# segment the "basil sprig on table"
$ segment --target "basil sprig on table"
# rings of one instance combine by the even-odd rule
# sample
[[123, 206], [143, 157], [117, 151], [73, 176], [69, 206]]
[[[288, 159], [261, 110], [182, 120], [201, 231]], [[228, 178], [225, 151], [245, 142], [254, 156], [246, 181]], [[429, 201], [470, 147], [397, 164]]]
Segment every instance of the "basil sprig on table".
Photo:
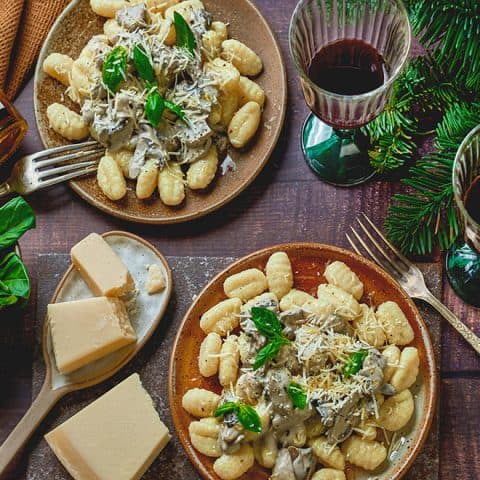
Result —
[[287, 388], [287, 392], [289, 395], [295, 407], [302, 409], [306, 409], [307, 399], [307, 395], [303, 387], [299, 384], [295, 382], [291, 382]]
[[196, 41], [193, 32], [188, 24], [181, 14], [175, 11], [174, 14], [174, 21], [176, 36], [176, 44], [177, 46], [185, 49], [193, 56], [196, 49]]
[[115, 93], [118, 89], [121, 83], [126, 79], [126, 75], [128, 52], [123, 46], [118, 46], [113, 48], [104, 61], [102, 69], [102, 76], [103, 82], [106, 87], [111, 93]]
[[28, 300], [31, 290], [29, 277], [27, 272], [25, 266], [16, 253], [11, 252], [0, 261], [0, 306], [8, 306], [16, 304], [20, 300]]
[[360, 351], [353, 353], [348, 360], [344, 367], [343, 371], [343, 375], [344, 379], [347, 379], [353, 375], [359, 372], [363, 365], [363, 363], [368, 354], [368, 350], [360, 350]]
[[29, 204], [21, 197], [16, 197], [0, 208], [0, 250], [2, 250], [12, 246], [26, 231], [35, 227], [35, 215]]
[[262, 429], [262, 425], [260, 417], [254, 408], [248, 405], [238, 401], [239, 402], [227, 402], [217, 408], [213, 415], [216, 417], [226, 415], [230, 413], [236, 413], [238, 420], [243, 427], [248, 430], [257, 433], [261, 433]]
[[31, 290], [29, 277], [26, 269], [23, 263], [16, 253], [12, 252], [5, 252], [5, 249], [10, 249], [21, 236], [28, 230], [35, 227], [35, 216], [33, 211], [26, 201], [21, 197], [16, 197], [0, 208], [0, 309], [4, 307], [11, 306], [19, 302], [28, 300]]
[[251, 311], [252, 319], [258, 331], [267, 338], [268, 342], [257, 354], [253, 367], [254, 371], [275, 358], [283, 346], [290, 343], [289, 339], [283, 335], [283, 326], [274, 312], [266, 308], [260, 307], [252, 307]]

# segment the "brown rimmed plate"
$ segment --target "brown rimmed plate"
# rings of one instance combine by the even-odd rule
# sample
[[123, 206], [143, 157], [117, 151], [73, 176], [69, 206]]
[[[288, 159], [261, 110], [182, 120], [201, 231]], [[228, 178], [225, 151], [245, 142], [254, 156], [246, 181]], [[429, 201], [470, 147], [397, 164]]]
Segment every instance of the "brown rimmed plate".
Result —
[[[407, 317], [415, 333], [413, 345], [419, 349], [420, 371], [416, 384], [411, 388], [415, 399], [415, 413], [408, 425], [397, 434], [397, 439], [405, 438], [388, 454], [391, 458], [388, 465], [378, 471], [369, 473], [349, 467], [347, 471], [347, 480], [398, 480], [404, 475], [421, 449], [429, 431], [435, 410], [438, 385], [436, 364], [431, 340], [425, 323], [413, 302], [390, 276], [371, 262], [349, 251], [332, 246], [310, 243], [293, 243], [267, 248], [251, 254], [237, 261], [215, 277], [200, 293], [186, 314], [176, 338], [170, 361], [169, 384], [169, 397], [171, 413], [177, 433], [191, 461], [203, 477], [208, 480], [220, 480], [213, 470], [214, 459], [202, 455], [193, 448], [188, 435], [188, 426], [194, 418], [182, 409], [182, 395], [191, 388], [204, 388], [220, 392], [221, 388], [216, 376], [208, 379], [201, 376], [198, 369], [198, 356], [200, 345], [205, 335], [199, 325], [200, 316], [208, 309], [226, 297], [223, 291], [223, 281], [230, 275], [252, 267], [264, 269], [268, 258], [274, 251], [285, 251], [291, 260], [295, 279], [295, 287], [315, 295], [318, 284], [327, 282], [319, 272], [323, 272], [327, 262], [342, 261], [355, 271], [365, 286], [365, 294], [363, 301], [367, 300], [374, 305], [390, 300], [397, 302]], [[267, 480], [269, 473], [256, 464], [241, 480]]]
[[[287, 88], [286, 71], [281, 51], [273, 33], [264, 17], [250, 0], [203, 0], [204, 5], [214, 18], [229, 23], [229, 35], [254, 48], [263, 60], [264, 70], [256, 80], [266, 92], [267, 99], [260, 128], [249, 147], [241, 151], [230, 148], [229, 152], [238, 167], [224, 176], [218, 174], [212, 185], [205, 192], [193, 191], [187, 188], [186, 200], [178, 207], [173, 208], [165, 206], [158, 197], [157, 193], [147, 201], [136, 199], [134, 183], [130, 181], [127, 196], [120, 201], [114, 202], [105, 197], [97, 185], [95, 176], [70, 182], [72, 189], [90, 204], [111, 215], [130, 221], [149, 224], [163, 224], [183, 222], [200, 217], [221, 207], [233, 199], [249, 186], [266, 164], [278, 140], [284, 121], [287, 104]], [[65, 87], [42, 72], [42, 62], [51, 52], [58, 52], [76, 58], [91, 36], [100, 33], [105, 19], [96, 15], [89, 6], [89, 0], [73, 0], [56, 21], [42, 48], [35, 73], [34, 92], [35, 113], [39, 134], [46, 148], [69, 143], [49, 128], [45, 110], [51, 103], [60, 102], [77, 111], [78, 107], [64, 93]]]

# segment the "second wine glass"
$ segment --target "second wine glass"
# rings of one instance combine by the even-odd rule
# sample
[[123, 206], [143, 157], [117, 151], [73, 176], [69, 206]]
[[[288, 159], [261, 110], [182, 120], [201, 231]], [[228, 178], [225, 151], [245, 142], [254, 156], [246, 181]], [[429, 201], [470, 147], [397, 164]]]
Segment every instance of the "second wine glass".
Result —
[[374, 173], [368, 158], [369, 139], [360, 132], [359, 128], [370, 122], [382, 112], [391, 94], [393, 84], [407, 60], [411, 42], [411, 31], [407, 12], [401, 0], [300, 0], [291, 19], [289, 34], [290, 51], [300, 79], [305, 100], [312, 112], [305, 122], [302, 133], [302, 147], [306, 161], [322, 180], [341, 186], [350, 186], [362, 183], [372, 177]]

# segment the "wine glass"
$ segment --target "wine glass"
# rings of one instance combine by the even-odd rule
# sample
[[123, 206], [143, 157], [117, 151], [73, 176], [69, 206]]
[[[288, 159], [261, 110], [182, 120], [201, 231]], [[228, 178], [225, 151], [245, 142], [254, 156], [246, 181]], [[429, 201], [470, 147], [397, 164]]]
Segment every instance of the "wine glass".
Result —
[[[480, 225], [478, 216], [472, 217], [472, 211], [466, 208], [466, 201], [472, 191], [472, 186], [480, 187], [479, 179], [480, 173], [480, 125], [470, 132], [458, 149], [454, 163], [452, 177], [453, 191], [459, 219], [462, 224], [463, 235], [451, 246], [446, 259], [447, 273], [450, 283], [457, 294], [466, 302], [480, 308]], [[480, 205], [476, 204], [476, 208], [480, 210]]]
[[[363, 183], [375, 174], [368, 160], [369, 139], [358, 129], [374, 119], [382, 112], [391, 93], [393, 84], [407, 60], [411, 42], [411, 30], [407, 12], [401, 0], [300, 0], [295, 9], [290, 23], [289, 36], [290, 51], [300, 80], [306, 103], [312, 112], [305, 121], [302, 132], [302, 148], [307, 163], [322, 180], [340, 186], [350, 186]], [[340, 94], [321, 87], [310, 78], [312, 63], [318, 53], [328, 45], [330, 49], [343, 40], [356, 43], [377, 52], [384, 63], [384, 75], [379, 87], [357, 94]], [[360, 51], [353, 49], [353, 54], [346, 56], [344, 52], [332, 60], [354, 69], [374, 68]], [[358, 86], [352, 77], [351, 89], [355, 91]], [[348, 78], [340, 77], [340, 84], [348, 83]]]

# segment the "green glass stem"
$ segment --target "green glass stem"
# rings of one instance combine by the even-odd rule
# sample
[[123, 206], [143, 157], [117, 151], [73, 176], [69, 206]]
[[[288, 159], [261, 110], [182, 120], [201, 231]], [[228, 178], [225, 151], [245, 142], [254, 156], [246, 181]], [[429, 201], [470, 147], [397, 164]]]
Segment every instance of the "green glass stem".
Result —
[[347, 187], [361, 184], [373, 177], [375, 173], [369, 162], [368, 153], [369, 141], [358, 129], [336, 129], [319, 120], [314, 114], [310, 114], [304, 124], [302, 132], [302, 148], [306, 161], [313, 171], [324, 181], [337, 186]]
[[447, 255], [446, 260], [447, 273], [450, 284], [459, 297], [469, 304], [480, 308], [480, 254], [474, 250], [466, 243], [462, 240], [455, 243], [450, 249]]

